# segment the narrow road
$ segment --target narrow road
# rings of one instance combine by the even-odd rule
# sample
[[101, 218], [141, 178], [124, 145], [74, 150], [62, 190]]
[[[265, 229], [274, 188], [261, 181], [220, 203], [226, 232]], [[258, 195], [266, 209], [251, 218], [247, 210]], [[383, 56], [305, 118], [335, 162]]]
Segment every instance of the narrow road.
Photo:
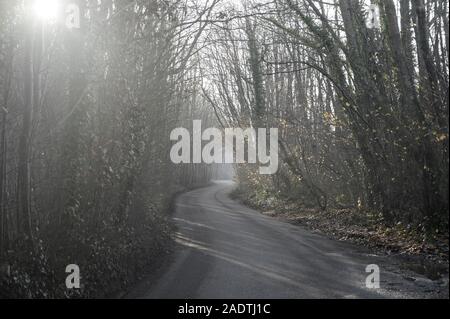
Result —
[[234, 186], [233, 182], [219, 181], [210, 186], [186, 193], [178, 197], [176, 204], [176, 210], [173, 217], [177, 227], [175, 235], [176, 245], [173, 253], [152, 278], [150, 286], [141, 287], [126, 297], [135, 298], [350, 298], [417, 297], [417, 283], [406, 282], [402, 274], [384, 270], [381, 265], [381, 289], [369, 289], [365, 287], [366, 274], [365, 269], [368, 264], [384, 264], [385, 258], [369, 254], [351, 245], [331, 240], [298, 226], [292, 225], [264, 215], [240, 204], [228, 196]]

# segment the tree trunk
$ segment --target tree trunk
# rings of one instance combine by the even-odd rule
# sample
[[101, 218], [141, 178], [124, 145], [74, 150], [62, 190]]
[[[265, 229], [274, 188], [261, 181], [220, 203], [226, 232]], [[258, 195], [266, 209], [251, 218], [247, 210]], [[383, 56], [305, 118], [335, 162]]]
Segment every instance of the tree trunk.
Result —
[[30, 165], [29, 161], [30, 153], [31, 124], [34, 100], [33, 97], [34, 92], [33, 83], [33, 44], [34, 32], [31, 21], [27, 21], [30, 25], [27, 36], [25, 46], [24, 77], [24, 107], [23, 114], [22, 129], [19, 141], [18, 175], [17, 212], [17, 223], [19, 236], [24, 236], [30, 241], [32, 237], [31, 228], [31, 201], [30, 178]]

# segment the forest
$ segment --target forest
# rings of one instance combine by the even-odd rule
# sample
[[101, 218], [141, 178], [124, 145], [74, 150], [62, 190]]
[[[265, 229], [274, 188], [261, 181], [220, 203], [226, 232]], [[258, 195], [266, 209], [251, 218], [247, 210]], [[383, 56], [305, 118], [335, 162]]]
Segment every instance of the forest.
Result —
[[[203, 127], [278, 128], [279, 166], [275, 174], [259, 174], [258, 165], [247, 163], [234, 165], [235, 197], [255, 208], [296, 216], [307, 211], [315, 220], [337, 218], [331, 222], [351, 230], [354, 224], [370, 225], [370, 234], [388, 236], [386, 241], [407, 241], [408, 254], [421, 254], [448, 269], [449, 189], [449, 3], [444, 0], [14, 0], [0, 0], [0, 298], [81, 298], [110, 297], [136, 282], [149, 266], [166, 252], [174, 230], [170, 217], [176, 195], [221, 177], [220, 164], [176, 164], [170, 161], [171, 131], [179, 126], [192, 130], [193, 120], [201, 120]], [[66, 265], [76, 262], [84, 272], [82, 289], [66, 290]]]

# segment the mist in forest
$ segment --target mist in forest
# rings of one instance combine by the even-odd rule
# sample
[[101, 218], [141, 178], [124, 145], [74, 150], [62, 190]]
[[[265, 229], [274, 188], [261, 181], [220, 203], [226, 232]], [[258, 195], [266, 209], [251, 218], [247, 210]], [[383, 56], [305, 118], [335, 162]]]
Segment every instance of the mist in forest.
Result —
[[[320, 231], [332, 238], [403, 255], [420, 264], [421, 273], [446, 282], [448, 299], [449, 142], [449, 3], [444, 0], [395, 0], [373, 1], [351, 0], [25, 0], [14, 1], [0, 0], [0, 298], [98, 298], [115, 296], [135, 285], [158, 260], [162, 260], [174, 241], [179, 242], [177, 227], [195, 227], [195, 223], [180, 226], [180, 220], [219, 209], [224, 212], [218, 219], [231, 214], [257, 214], [283, 218]], [[240, 138], [245, 150], [240, 162], [173, 162], [170, 155], [176, 141], [171, 139], [171, 131], [181, 127], [192, 133], [195, 120], [218, 134], [232, 128], [247, 130]], [[277, 170], [262, 175], [259, 167], [270, 165], [251, 162], [251, 143], [270, 150], [269, 135], [248, 134], [276, 129]], [[271, 272], [245, 259], [229, 263], [265, 275]], [[217, 235], [245, 228], [223, 221]], [[199, 206], [182, 217], [172, 214], [184, 205]], [[272, 278], [289, 285], [289, 275], [273, 270]], [[199, 141], [204, 150], [212, 135]], [[237, 158], [236, 145], [226, 156]], [[207, 154], [210, 158], [223, 149], [218, 147]], [[253, 211], [245, 211], [237, 204], [252, 207]], [[228, 180], [221, 187], [215, 180]], [[205, 201], [193, 204], [194, 198]]]

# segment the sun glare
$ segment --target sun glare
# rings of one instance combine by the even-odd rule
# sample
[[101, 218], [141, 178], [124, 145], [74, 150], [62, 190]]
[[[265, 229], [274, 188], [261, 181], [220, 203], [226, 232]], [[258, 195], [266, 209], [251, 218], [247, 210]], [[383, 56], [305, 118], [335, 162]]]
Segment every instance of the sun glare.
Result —
[[60, 1], [58, 0], [34, 0], [33, 10], [35, 15], [40, 19], [42, 20], [49, 21], [54, 20], [57, 18], [59, 7]]

